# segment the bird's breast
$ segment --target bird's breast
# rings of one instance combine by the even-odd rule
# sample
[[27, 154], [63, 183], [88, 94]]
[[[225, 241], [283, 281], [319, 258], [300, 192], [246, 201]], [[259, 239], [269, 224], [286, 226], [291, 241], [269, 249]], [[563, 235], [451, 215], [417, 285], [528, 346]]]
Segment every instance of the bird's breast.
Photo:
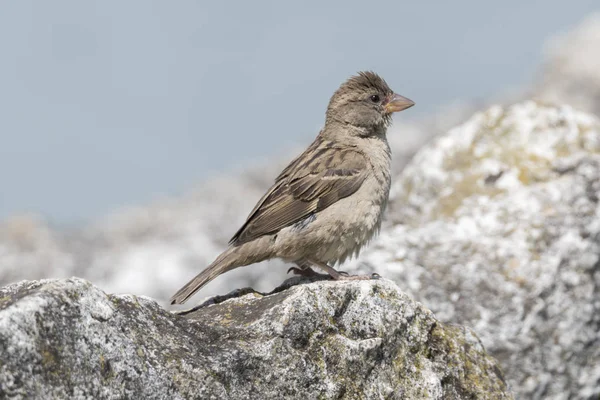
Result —
[[276, 235], [277, 251], [278, 256], [289, 261], [294, 261], [302, 259], [314, 259], [331, 264], [342, 262], [348, 258], [357, 255], [363, 246], [367, 244], [380, 229], [383, 213], [387, 205], [390, 188], [390, 152], [386, 142], [380, 140], [361, 150], [369, 162], [367, 176], [358, 190], [349, 196], [339, 200], [325, 209], [309, 216], [289, 227], [284, 228]]
[[[331, 239], [328, 243], [324, 243], [319, 252], [319, 257], [322, 261], [330, 263], [342, 262], [348, 258], [357, 255], [363, 246], [367, 244], [376, 234], [381, 226], [383, 214], [387, 206], [391, 182], [389, 149], [386, 142], [385, 148], [372, 149], [368, 159], [371, 163], [371, 171], [359, 189], [352, 195], [339, 201], [330, 207], [327, 221], [322, 221], [329, 226], [328, 230]], [[317, 214], [315, 222], [319, 220], [319, 214]]]

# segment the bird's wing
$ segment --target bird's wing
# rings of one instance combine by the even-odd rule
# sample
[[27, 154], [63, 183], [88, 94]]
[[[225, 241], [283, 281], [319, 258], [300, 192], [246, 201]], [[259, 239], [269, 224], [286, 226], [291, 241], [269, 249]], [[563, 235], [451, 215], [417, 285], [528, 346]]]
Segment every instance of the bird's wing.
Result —
[[368, 165], [364, 155], [352, 148], [339, 146], [332, 142], [316, 141], [302, 155], [297, 158], [281, 173], [273, 187], [265, 194], [250, 214], [246, 222], [234, 236], [229, 243], [236, 245], [253, 240], [263, 235], [276, 232], [305, 218], [311, 214], [322, 210], [357, 191], [366, 177]]

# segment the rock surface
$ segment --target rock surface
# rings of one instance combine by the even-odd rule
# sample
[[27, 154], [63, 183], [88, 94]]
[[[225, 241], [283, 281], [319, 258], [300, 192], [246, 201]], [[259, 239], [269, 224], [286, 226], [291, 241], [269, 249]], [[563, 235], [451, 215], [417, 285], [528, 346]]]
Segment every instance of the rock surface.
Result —
[[[592, 118], [566, 107], [550, 107], [527, 103], [509, 109], [494, 108], [445, 135], [419, 154], [404, 173], [399, 171], [428, 138], [443, 133], [472, 107], [429, 115], [412, 125], [398, 120], [388, 135], [394, 154], [394, 196], [382, 235], [353, 267], [381, 274], [396, 281], [403, 290], [432, 309], [440, 320], [473, 326], [485, 345], [502, 363], [514, 390], [524, 398], [593, 398], [600, 393], [599, 289], [597, 195], [598, 124]], [[0, 222], [0, 285], [23, 279], [81, 276], [112, 292], [146, 294], [165, 302], [176, 289], [216, 256], [293, 152], [288, 155], [203, 184], [189, 194], [118, 212], [93, 225], [59, 230], [42, 220], [26, 216]], [[559, 104], [566, 103], [600, 116], [600, 18], [597, 14], [550, 44], [542, 71], [513, 98], [534, 97]], [[274, 262], [232, 271], [202, 290], [204, 294], [215, 294], [250, 285], [259, 290], [270, 290], [284, 279], [287, 268]]]
[[363, 256], [361, 268], [378, 273], [397, 282], [402, 289], [435, 312], [439, 319], [471, 327], [480, 335], [487, 350], [500, 361], [518, 398], [531, 399], [596, 399], [600, 393], [600, 122], [595, 118], [566, 106], [558, 107], [527, 102], [507, 108], [495, 107], [477, 115], [420, 151], [405, 169], [394, 187], [390, 206], [393, 219], [380, 238]]
[[477, 337], [468, 329], [439, 323], [432, 313], [400, 292], [393, 282], [385, 280], [338, 282], [323, 281], [282, 287], [271, 294], [263, 295], [249, 290], [233, 296], [215, 299], [212, 304], [178, 315], [165, 311], [150, 299], [128, 295], [108, 295], [84, 280], [74, 278], [63, 280], [25, 281], [0, 289], [0, 398], [52, 399], [57, 398], [232, 399], [330, 398], [367, 399], [512, 399], [495, 359], [488, 356]]

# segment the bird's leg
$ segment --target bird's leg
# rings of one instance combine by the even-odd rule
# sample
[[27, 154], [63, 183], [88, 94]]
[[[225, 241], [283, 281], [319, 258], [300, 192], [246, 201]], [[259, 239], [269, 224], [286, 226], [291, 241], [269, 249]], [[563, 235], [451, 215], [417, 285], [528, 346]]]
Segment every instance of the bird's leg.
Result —
[[314, 260], [310, 260], [310, 262], [326, 272], [335, 280], [368, 280], [373, 279], [379, 276], [375, 274], [371, 275], [350, 275], [345, 272], [335, 270], [334, 268], [330, 266], [326, 263]]
[[318, 273], [311, 268], [309, 262], [303, 260], [296, 262], [297, 267], [292, 267], [288, 269], [287, 273], [291, 272], [295, 275], [297, 275], [309, 278], [316, 277], [328, 277], [328, 275]]
[[323, 276], [323, 274], [319, 274], [309, 267], [308, 268], [290, 267], [287, 272], [288, 273], [292, 272], [295, 275], [306, 277], [311, 278], [309, 277], [319, 276]]

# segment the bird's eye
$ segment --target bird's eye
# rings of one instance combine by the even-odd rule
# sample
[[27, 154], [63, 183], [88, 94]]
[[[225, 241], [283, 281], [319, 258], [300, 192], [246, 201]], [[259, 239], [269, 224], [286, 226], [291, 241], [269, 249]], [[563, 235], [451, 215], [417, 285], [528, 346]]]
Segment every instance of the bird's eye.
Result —
[[380, 101], [380, 97], [377, 95], [372, 95], [370, 98], [370, 100], [374, 103], [378, 103]]

